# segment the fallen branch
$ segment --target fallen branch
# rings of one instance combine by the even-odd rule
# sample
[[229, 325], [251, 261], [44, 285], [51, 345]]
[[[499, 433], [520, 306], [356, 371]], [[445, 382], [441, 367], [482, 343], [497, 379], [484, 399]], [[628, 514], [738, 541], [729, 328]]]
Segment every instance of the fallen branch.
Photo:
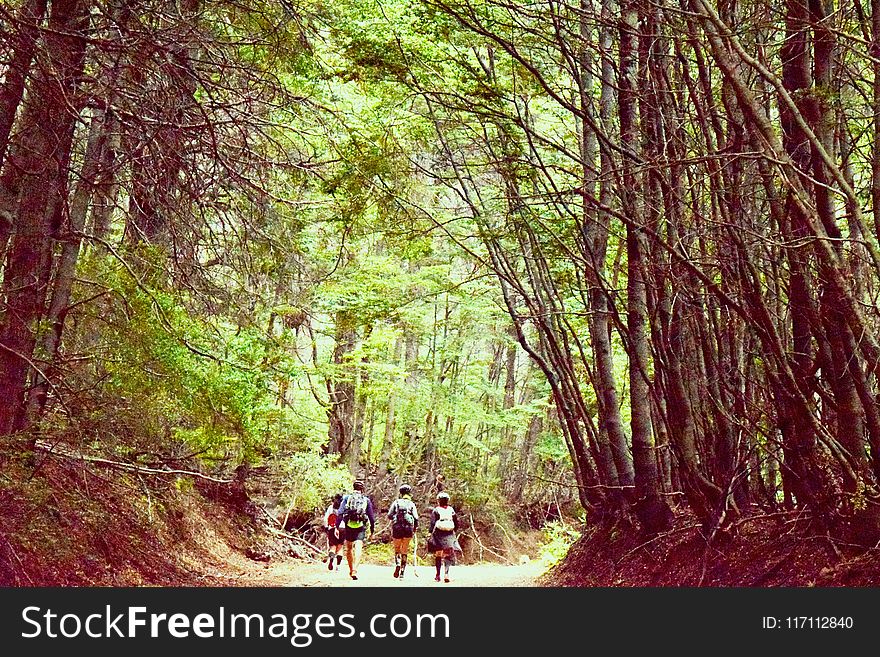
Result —
[[811, 518], [812, 515], [808, 509], [799, 509], [797, 510], [772, 512], [753, 515], [745, 515], [742, 518], [731, 524], [731, 528], [737, 528], [747, 523], [757, 521], [778, 517], [794, 516], [791, 520], [785, 521], [786, 523], [791, 522], [797, 522], [805, 518]]
[[295, 535], [285, 531], [276, 529], [269, 527], [268, 530], [271, 534], [292, 540], [310, 549], [323, 557], [325, 552], [325, 551], [321, 549], [309, 542]]
[[501, 530], [505, 537], [509, 543], [509, 550], [513, 552], [516, 548], [516, 542], [505, 527], [496, 521], [494, 524], [494, 526]]
[[51, 454], [75, 460], [81, 460], [103, 466], [123, 470], [145, 474], [170, 474], [196, 477], [216, 483], [225, 484], [231, 484], [234, 480], [217, 478], [197, 472], [173, 469], [159, 469], [84, 455], [75, 451], [50, 445], [44, 441], [37, 441], [35, 447]]
[[325, 551], [319, 548], [306, 540], [294, 535], [288, 535], [292, 540], [309, 548], [319, 555], [324, 555]]
[[474, 525], [473, 514], [469, 514], [471, 528], [473, 532], [473, 535], [481, 550], [481, 554], [480, 558], [482, 561], [482, 550], [485, 550], [489, 552], [505, 562], [509, 565], [514, 565], [511, 560], [495, 551], [482, 543]]
[[692, 524], [682, 527], [673, 529], [656, 535], [643, 543], [640, 544], [626, 553], [619, 559], [615, 561], [615, 568], [617, 568], [625, 559], [639, 550], [658, 540], [674, 534], [690, 530], [699, 527], [699, 524]]
[[273, 523], [283, 528], [283, 526], [277, 518], [272, 515], [261, 505], [256, 505], [263, 514]]
[[297, 497], [298, 496], [294, 495], [289, 504], [287, 508], [283, 522], [281, 524], [282, 529], [286, 529], [290, 514], [296, 502]]

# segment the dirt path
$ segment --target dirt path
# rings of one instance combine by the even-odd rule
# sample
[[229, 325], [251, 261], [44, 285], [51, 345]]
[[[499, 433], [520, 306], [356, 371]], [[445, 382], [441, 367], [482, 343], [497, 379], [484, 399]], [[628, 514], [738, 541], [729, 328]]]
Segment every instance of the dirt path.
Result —
[[520, 565], [507, 566], [495, 564], [461, 565], [452, 567], [450, 583], [438, 582], [434, 580], [435, 571], [433, 566], [421, 565], [417, 568], [418, 576], [411, 564], [407, 569], [405, 579], [393, 579], [393, 566], [362, 564], [359, 569], [357, 581], [351, 579], [344, 561], [341, 570], [328, 571], [325, 563], [316, 563], [291, 560], [266, 564], [246, 563], [242, 559], [231, 565], [229, 573], [214, 575], [227, 585], [252, 586], [313, 587], [347, 587], [351, 586], [370, 587], [384, 586], [407, 587], [431, 586], [442, 587], [522, 587], [537, 586], [536, 579], [544, 572], [541, 564], [536, 562]]

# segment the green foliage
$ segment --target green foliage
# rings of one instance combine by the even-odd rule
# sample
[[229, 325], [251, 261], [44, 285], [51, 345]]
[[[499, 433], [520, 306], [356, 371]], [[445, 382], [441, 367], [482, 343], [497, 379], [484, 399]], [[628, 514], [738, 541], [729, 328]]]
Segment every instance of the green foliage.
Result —
[[323, 455], [307, 452], [301, 452], [292, 455], [285, 460], [283, 471], [283, 486], [281, 494], [285, 506], [292, 502], [295, 509], [318, 509], [322, 511], [328, 499], [332, 498], [335, 493], [343, 493], [349, 490], [352, 482], [351, 475], [347, 468], [333, 463]]
[[[136, 284], [129, 271], [113, 260], [94, 258], [84, 264], [83, 272], [100, 278], [115, 294], [115, 298], [125, 301], [106, 304], [102, 318], [101, 342], [93, 348], [104, 354], [99, 366], [104, 384], [103, 393], [115, 402], [112, 414], [107, 419], [107, 434], [123, 440], [119, 443], [133, 449], [132, 438], [139, 437], [148, 443], [161, 443], [169, 440], [210, 460], [256, 460], [259, 453], [277, 448], [277, 436], [282, 435], [287, 445], [298, 440], [302, 447], [312, 446], [293, 412], [278, 408], [273, 397], [271, 377], [259, 366], [268, 349], [265, 338], [254, 329], [237, 329], [228, 325], [209, 325], [186, 310], [179, 296]], [[91, 326], [81, 327], [90, 332]]]
[[570, 548], [580, 537], [580, 533], [564, 522], [554, 521], [545, 525], [542, 529], [543, 538], [540, 550], [540, 560], [545, 567], [549, 568], [557, 564], [567, 555]]
[[[429, 173], [439, 156], [435, 119], [414, 84], [430, 83], [496, 112], [508, 101], [514, 77], [523, 73], [506, 62], [488, 82], [472, 47], [483, 45], [436, 6], [412, 0], [346, 0], [336, 3], [258, 3], [258, 12], [228, 5], [209, 9], [210, 30], [245, 67], [277, 82], [288, 102], [275, 104], [270, 93], [255, 107], [265, 131], [253, 181], [224, 180], [211, 190], [213, 204], [183, 203], [177, 231], [162, 248], [120, 239], [113, 254], [89, 249], [77, 271], [82, 281], [99, 281], [107, 293], [98, 302], [76, 307], [65, 341], [92, 359], [76, 373], [85, 399], [71, 423], [91, 444], [131, 459], [198, 456], [208, 469], [227, 472], [243, 461], [272, 471], [282, 502], [300, 510], [318, 509], [363, 469], [416, 481], [441, 468], [460, 502], [481, 509], [503, 494], [510, 473], [566, 469], [569, 456], [548, 406], [549, 388], [511, 337], [510, 321], [479, 234], [489, 226], [511, 241], [515, 229], [505, 211], [505, 192], [491, 175], [484, 180], [485, 226], [464, 212], [455, 194]], [[511, 173], [534, 185], [527, 147], [514, 120], [482, 122], [458, 114], [452, 104], [447, 138], [480, 159], [490, 155], [474, 136], [483, 134], [492, 148], [501, 148]], [[568, 129], [532, 85], [519, 88], [536, 96], [534, 120], [551, 131]], [[554, 275], [574, 286], [577, 272], [565, 253], [546, 240]], [[347, 453], [335, 455], [329, 445], [335, 414], [348, 413]], [[535, 417], [547, 419], [537, 443], [525, 449], [528, 430]], [[572, 226], [551, 212], [528, 210], [563, 232]], [[510, 347], [514, 349], [512, 390], [505, 390]], [[95, 290], [84, 282], [74, 291], [80, 301]], [[207, 91], [197, 89], [197, 100], [207, 101]]]
[[363, 554], [366, 562], [386, 565], [394, 563], [394, 550], [392, 541], [387, 542], [370, 541], [365, 542]]

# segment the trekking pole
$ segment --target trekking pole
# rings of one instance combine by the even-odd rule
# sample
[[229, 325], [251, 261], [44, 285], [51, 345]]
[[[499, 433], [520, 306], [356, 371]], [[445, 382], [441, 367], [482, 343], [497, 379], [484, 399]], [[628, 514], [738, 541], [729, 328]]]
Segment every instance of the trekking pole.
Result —
[[417, 534], [415, 531], [413, 534], [413, 572], [416, 577], [420, 576], [419, 575], [417, 565], [418, 565], [417, 560]]

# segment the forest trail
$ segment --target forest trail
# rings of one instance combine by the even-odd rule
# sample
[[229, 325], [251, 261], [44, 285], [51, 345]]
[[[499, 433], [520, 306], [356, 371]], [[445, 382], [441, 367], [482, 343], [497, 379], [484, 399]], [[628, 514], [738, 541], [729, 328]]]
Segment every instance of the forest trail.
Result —
[[358, 580], [351, 580], [344, 560], [341, 570], [328, 571], [325, 563], [286, 560], [274, 563], [246, 565], [238, 562], [231, 566], [229, 573], [214, 576], [224, 580], [226, 585], [281, 587], [422, 587], [426, 586], [447, 587], [525, 587], [538, 586], [537, 579], [545, 571], [541, 563], [535, 562], [519, 565], [483, 564], [453, 566], [451, 573], [451, 583], [438, 582], [434, 580], [435, 571], [433, 565], [419, 564], [417, 576], [412, 565], [408, 566], [404, 579], [394, 579], [392, 565], [362, 564], [358, 572]]

